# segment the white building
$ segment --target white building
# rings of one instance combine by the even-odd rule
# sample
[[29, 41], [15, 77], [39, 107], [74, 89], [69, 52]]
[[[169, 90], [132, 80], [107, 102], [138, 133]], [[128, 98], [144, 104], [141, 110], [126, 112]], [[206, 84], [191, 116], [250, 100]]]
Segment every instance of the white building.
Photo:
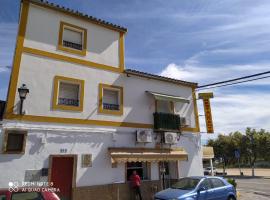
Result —
[[[46, 181], [53, 182], [55, 187], [61, 188], [60, 196], [75, 199], [129, 199], [130, 195], [128, 183], [129, 176], [133, 170], [137, 170], [143, 180], [142, 188], [145, 199], [150, 198], [153, 193], [160, 189], [162, 177], [161, 172], [165, 168], [165, 179], [176, 179], [183, 176], [202, 175], [202, 153], [200, 139], [198, 115], [195, 92], [197, 84], [163, 77], [151, 74], [125, 69], [124, 58], [124, 38], [127, 31], [125, 28], [64, 8], [38, 0], [23, 0], [21, 7], [19, 29], [4, 117], [0, 125], [1, 129], [0, 142], [2, 149], [0, 156], [0, 188], [7, 188], [10, 181], [21, 183], [23, 181]], [[22, 112], [20, 112], [20, 98], [17, 89], [25, 84], [29, 91], [23, 103]], [[167, 186], [170, 181], [165, 181]]]

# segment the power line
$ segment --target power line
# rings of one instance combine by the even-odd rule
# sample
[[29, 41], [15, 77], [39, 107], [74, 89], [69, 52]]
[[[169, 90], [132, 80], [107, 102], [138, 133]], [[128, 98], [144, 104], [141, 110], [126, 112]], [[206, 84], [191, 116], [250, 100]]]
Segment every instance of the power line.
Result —
[[247, 76], [237, 78], [233, 79], [231, 79], [223, 81], [213, 83], [200, 86], [197, 87], [200, 88], [216, 85], [220, 85], [220, 84], [232, 82], [240, 80], [254, 77], [263, 75], [268, 74], [270, 73], [270, 71], [266, 71], [266, 72], [259, 73]]
[[216, 88], [222, 87], [229, 86], [242, 83], [253, 81], [259, 80], [267, 78], [270, 78], [270, 76], [266, 76], [262, 77], [253, 79], [246, 80], [244, 81], [240, 81], [232, 83], [220, 85], [211, 87], [202, 88], [196, 89], [198, 90], [202, 90]]

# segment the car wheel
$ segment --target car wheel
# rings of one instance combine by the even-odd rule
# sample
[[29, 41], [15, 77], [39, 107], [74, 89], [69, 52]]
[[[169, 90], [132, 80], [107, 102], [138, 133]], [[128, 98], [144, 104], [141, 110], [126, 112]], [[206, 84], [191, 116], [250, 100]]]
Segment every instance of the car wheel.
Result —
[[237, 200], [232, 196], [231, 196], [227, 198], [229, 199], [227, 200]]

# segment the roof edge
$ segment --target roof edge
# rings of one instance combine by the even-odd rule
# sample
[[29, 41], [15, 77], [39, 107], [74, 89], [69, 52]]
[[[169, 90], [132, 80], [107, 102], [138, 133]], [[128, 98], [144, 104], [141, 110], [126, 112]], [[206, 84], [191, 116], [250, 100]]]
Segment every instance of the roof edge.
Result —
[[180, 85], [189, 87], [196, 88], [198, 87], [198, 83], [185, 81], [171, 78], [162, 76], [149, 73], [139, 71], [131, 69], [127, 69], [123, 72], [126, 73], [128, 75], [132, 75], [141, 77], [146, 78], [148, 78], [161, 81], [172, 83]]
[[43, 0], [20, 0], [23, 2], [27, 2], [44, 7], [62, 12], [68, 14], [72, 15], [75, 17], [80, 17], [80, 18], [91, 22], [97, 25], [100, 25], [106, 28], [112, 29], [119, 32], [126, 33], [127, 33], [127, 28], [123, 27], [119, 25], [114, 24], [98, 18], [92, 16], [87, 14], [82, 13], [77, 10], [75, 10], [53, 3]]

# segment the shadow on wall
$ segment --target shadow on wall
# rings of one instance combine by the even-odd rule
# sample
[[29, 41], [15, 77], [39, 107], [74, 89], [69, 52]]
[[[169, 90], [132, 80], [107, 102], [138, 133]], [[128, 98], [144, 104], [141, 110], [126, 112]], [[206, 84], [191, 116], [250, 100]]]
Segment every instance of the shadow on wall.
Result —
[[[42, 135], [35, 135], [33, 134], [28, 136], [28, 140], [31, 145], [29, 152], [30, 156], [36, 153], [38, 153], [44, 148], [46, 148], [46, 145], [53, 144], [81, 144], [89, 144], [89, 148], [100, 148], [103, 144], [102, 140], [103, 142], [105, 135], [102, 133], [96, 134], [82, 133], [78, 133], [63, 132], [59, 133], [47, 134], [46, 139], [46, 144], [41, 144], [41, 139]], [[58, 153], [60, 152], [56, 152], [54, 153]]]

